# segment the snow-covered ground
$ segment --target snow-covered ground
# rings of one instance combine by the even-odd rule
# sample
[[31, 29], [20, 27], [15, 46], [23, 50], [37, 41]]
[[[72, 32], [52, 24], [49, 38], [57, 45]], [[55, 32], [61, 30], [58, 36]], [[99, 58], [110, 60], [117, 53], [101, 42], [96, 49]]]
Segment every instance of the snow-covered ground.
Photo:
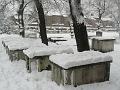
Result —
[[[0, 35], [0, 90], [120, 90], [120, 43], [115, 43], [115, 50], [112, 52], [107, 53], [113, 57], [113, 63], [111, 64], [110, 81], [105, 82], [101, 83], [97, 83], [84, 85], [79, 86], [75, 88], [76, 87], [70, 86], [58, 86], [55, 82], [51, 81], [51, 71], [47, 71], [45, 70], [41, 72], [37, 72], [36, 66], [36, 62], [32, 62], [33, 65], [32, 69], [32, 73], [27, 73], [25, 66], [25, 61], [22, 60], [18, 61], [10, 62], [10, 61], [7, 54], [6, 55], [5, 50], [3, 46], [2, 47], [1, 38], [5, 35]], [[76, 51], [75, 40], [73, 39], [68, 38], [68, 41], [59, 43], [59, 44], [68, 45], [71, 47]], [[109, 36], [113, 36], [118, 37], [117, 35], [119, 34], [115, 33], [108, 33], [106, 32], [102, 35]], [[63, 36], [67, 37], [70, 35], [64, 35]], [[91, 35], [93, 34], [94, 36], [94, 33], [90, 33]]]

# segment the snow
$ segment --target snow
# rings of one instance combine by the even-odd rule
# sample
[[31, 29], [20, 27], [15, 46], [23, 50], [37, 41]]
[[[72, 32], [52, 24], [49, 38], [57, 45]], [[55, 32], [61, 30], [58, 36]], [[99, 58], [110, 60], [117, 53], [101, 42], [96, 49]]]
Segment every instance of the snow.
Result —
[[96, 63], [110, 61], [114, 60], [112, 58], [112, 57], [104, 53], [104, 54], [100, 52], [96, 51], [83, 51], [85, 52], [81, 52], [74, 54], [59, 54], [50, 56], [50, 61], [65, 69], [68, 69], [72, 67], [78, 66], [91, 64]]
[[5, 35], [5, 36], [1, 38], [4, 43], [11, 41], [22, 39], [23, 38], [17, 35]]
[[[111, 63], [110, 74], [110, 81], [106, 82], [98, 83], [91, 84], [81, 85], [77, 87], [74, 87], [70, 85], [66, 86], [58, 85], [54, 82], [51, 79], [51, 71], [47, 71], [45, 70], [41, 72], [37, 72], [36, 66], [36, 62], [32, 62], [32, 71], [31, 73], [27, 73], [26, 69], [25, 62], [26, 61], [22, 60], [11, 62], [10, 61], [7, 54], [6, 55], [5, 50], [2, 44], [1, 39], [3, 37], [5, 37], [5, 33], [4, 35], [0, 35], [0, 90], [120, 90], [120, 43], [115, 43], [114, 51], [107, 53], [109, 55], [113, 57], [113, 63]], [[116, 36], [120, 34], [118, 34], [115, 32], [106, 32], [102, 34], [105, 36], [113, 36], [117, 37]], [[70, 45], [69, 47], [72, 47], [74, 51], [76, 47], [77, 46], [72, 46], [72, 42], [67, 41], [69, 42], [67, 43], [61, 43], [61, 45], [64, 44]], [[37, 40], [36, 43], [38, 43]], [[68, 43], [71, 43], [71, 46], [70, 44]], [[32, 41], [31, 38], [30, 40]]]
[[21, 50], [26, 49], [30, 46], [28, 44], [24, 43], [10, 43], [12, 44], [8, 45], [9, 50]]
[[102, 18], [103, 21], [112, 21], [112, 18], [111, 18], [105, 17], [107, 18]]
[[92, 37], [91, 39], [104, 40], [115, 40], [115, 38], [113, 37], [109, 37], [105, 36], [107, 37], [103, 36], [105, 37]]
[[41, 39], [37, 39], [25, 38], [13, 36], [8, 35], [8, 37], [6, 34], [6, 37], [3, 37], [2, 40], [5, 44], [7, 47], [8, 45], [9, 50], [19, 50], [26, 49], [32, 47], [36, 47], [47, 46], [45, 45], [41, 42]]
[[7, 47], [8, 45], [9, 50], [16, 50], [27, 49], [29, 46], [29, 44], [25, 42], [25, 39], [21, 39], [23, 38], [19, 39], [15, 38], [13, 39], [9, 40], [11, 39], [3, 40], [3, 42], [4, 42]]
[[82, 9], [79, 2], [79, 4], [77, 4], [78, 2], [74, 0], [71, 0], [71, 4], [73, 16], [74, 16], [78, 23], [83, 23], [85, 21], [84, 16], [81, 15]]
[[55, 54], [66, 53], [73, 53], [73, 52], [72, 48], [67, 47], [63, 46], [47, 46], [43, 47], [33, 47], [26, 49], [28, 50], [23, 50], [24, 54], [25, 54], [30, 58], [32, 58], [36, 56], [43, 56]]

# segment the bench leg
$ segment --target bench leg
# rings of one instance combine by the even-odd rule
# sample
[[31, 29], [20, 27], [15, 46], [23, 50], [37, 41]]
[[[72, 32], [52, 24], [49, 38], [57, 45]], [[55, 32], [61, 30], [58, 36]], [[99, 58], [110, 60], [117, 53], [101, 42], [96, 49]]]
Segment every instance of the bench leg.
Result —
[[41, 72], [42, 70], [42, 61], [41, 60], [37, 60], [37, 64], [38, 72]]
[[49, 56], [42, 56], [37, 60], [37, 64], [38, 72], [41, 72], [43, 70], [50, 70], [51, 68], [49, 64]]
[[31, 73], [31, 59], [26, 59], [26, 64], [27, 72], [30, 73]]
[[12, 62], [14, 58], [13, 59], [13, 54], [15, 54], [11, 51], [8, 52], [8, 53], [10, 61]]

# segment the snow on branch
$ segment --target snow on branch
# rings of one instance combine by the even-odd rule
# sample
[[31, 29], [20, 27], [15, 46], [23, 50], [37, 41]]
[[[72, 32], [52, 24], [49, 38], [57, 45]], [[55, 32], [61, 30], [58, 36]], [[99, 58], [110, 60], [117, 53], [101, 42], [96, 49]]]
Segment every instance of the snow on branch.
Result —
[[81, 3], [79, 1], [79, 3], [75, 0], [71, 0], [72, 7], [72, 11], [73, 15], [77, 21], [77, 23], [84, 23], [84, 16], [82, 12]]

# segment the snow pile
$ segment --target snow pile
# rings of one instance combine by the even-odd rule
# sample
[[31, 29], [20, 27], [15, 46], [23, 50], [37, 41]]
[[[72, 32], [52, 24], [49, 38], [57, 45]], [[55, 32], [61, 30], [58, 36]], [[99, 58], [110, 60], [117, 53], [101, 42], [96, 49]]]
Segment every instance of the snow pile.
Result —
[[77, 66], [85, 65], [95, 63], [103, 62], [108, 61], [112, 61], [113, 60], [111, 56], [107, 55], [107, 54], [96, 51], [83, 51], [85, 52], [81, 52], [74, 54], [59, 54], [50, 56], [50, 61], [51, 61], [56, 64], [64, 68], [65, 69], [66, 69]]
[[[28, 41], [30, 41], [29, 43], [30, 47], [43, 47], [47, 45], [44, 44], [41, 42], [41, 39], [29, 39]], [[30, 40], [31, 40], [31, 41]]]
[[66, 53], [73, 53], [73, 52], [72, 48], [71, 48], [64, 46], [46, 46], [44, 47], [32, 47], [28, 49], [23, 51], [25, 55], [26, 54], [29, 58], [32, 58], [36, 56], [43, 56], [55, 54]]

